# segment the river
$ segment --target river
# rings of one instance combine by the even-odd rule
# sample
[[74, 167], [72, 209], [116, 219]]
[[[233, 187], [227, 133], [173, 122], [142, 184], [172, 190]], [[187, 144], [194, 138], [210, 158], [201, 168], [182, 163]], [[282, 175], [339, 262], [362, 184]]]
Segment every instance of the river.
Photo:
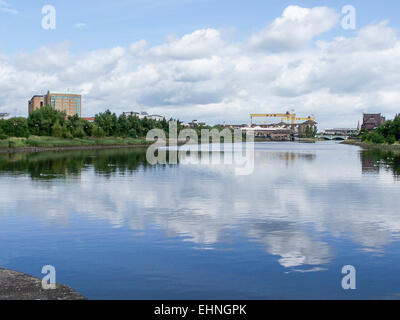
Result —
[[[400, 159], [394, 155], [375, 151], [364, 151], [358, 147], [331, 142], [305, 143], [255, 143], [254, 172], [246, 176], [235, 175], [230, 166], [197, 164], [151, 165], [146, 162], [145, 149], [100, 150], [0, 155], [0, 266], [40, 277], [43, 265], [53, 265], [56, 269], [58, 282], [67, 284], [90, 299], [367, 299], [399, 299], [400, 293]], [[342, 267], [351, 264], [356, 270], [356, 290], [342, 289]]]

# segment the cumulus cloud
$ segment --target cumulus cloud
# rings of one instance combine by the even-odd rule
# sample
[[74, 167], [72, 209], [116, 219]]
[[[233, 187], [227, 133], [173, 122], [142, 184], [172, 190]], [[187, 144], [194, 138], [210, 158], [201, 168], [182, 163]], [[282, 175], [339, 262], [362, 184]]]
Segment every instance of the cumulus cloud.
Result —
[[276, 52], [301, 48], [315, 37], [332, 29], [338, 21], [339, 17], [335, 11], [326, 7], [304, 8], [297, 6], [288, 6], [284, 11], [281, 17], [276, 19], [273, 23], [250, 38], [250, 44], [258, 48]]
[[68, 89], [83, 94], [83, 114], [89, 116], [111, 107], [117, 113], [129, 110], [144, 111], [166, 115], [188, 121], [196, 118], [212, 123], [230, 122], [247, 123], [250, 112], [283, 112], [289, 109], [295, 109], [297, 114], [307, 116], [314, 113], [321, 127], [338, 126], [355, 127], [363, 112], [382, 112], [389, 117], [399, 111], [400, 97], [400, 76], [397, 71], [400, 66], [400, 43], [396, 31], [385, 22], [369, 25], [359, 30], [356, 36], [320, 39], [316, 37], [333, 28], [338, 21], [338, 15], [334, 10], [325, 7], [309, 8], [289, 6], [282, 15], [263, 30], [256, 32], [241, 42], [233, 41], [224, 31], [209, 28], [194, 31], [181, 37], [169, 36], [161, 45], [151, 46], [144, 40], [134, 42], [130, 46], [96, 50], [78, 54], [72, 53], [68, 43], [42, 47], [34, 51], [16, 55], [0, 55], [0, 112], [7, 112], [16, 108], [21, 115], [27, 115], [27, 101], [32, 95], [43, 93], [48, 90], [59, 91]]
[[173, 36], [168, 37], [167, 43], [156, 47], [150, 50], [150, 53], [162, 57], [180, 59], [190, 59], [203, 58], [218, 53], [218, 51], [225, 48], [224, 42], [221, 36], [221, 32], [214, 29], [204, 29], [202, 30], [198, 30], [181, 38], [177, 38]]

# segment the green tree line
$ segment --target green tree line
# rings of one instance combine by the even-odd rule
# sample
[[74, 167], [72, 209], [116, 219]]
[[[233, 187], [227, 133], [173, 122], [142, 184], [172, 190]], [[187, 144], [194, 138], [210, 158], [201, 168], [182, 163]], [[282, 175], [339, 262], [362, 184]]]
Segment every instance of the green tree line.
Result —
[[400, 141], [400, 115], [397, 115], [394, 120], [390, 120], [385, 122], [385, 124], [381, 125], [375, 130], [370, 132], [366, 131], [361, 132], [361, 140], [363, 141], [375, 143], [380, 144], [386, 143], [390, 144], [394, 144], [396, 141]]
[[[28, 118], [19, 117], [6, 120], [0, 120], [0, 138], [5, 139], [9, 137], [29, 137], [30, 135], [41, 136], [50, 136], [62, 138], [105, 137], [130, 137], [134, 138], [145, 137], [149, 130], [156, 128], [164, 130], [168, 136], [169, 122], [165, 118], [160, 121], [147, 118], [140, 119], [136, 116], [122, 114], [119, 116], [109, 110], [102, 113], [96, 114], [94, 122], [90, 122], [77, 116], [67, 117], [65, 113], [54, 109], [49, 106], [45, 106], [32, 112]], [[183, 128], [182, 123], [178, 121], [178, 131]]]

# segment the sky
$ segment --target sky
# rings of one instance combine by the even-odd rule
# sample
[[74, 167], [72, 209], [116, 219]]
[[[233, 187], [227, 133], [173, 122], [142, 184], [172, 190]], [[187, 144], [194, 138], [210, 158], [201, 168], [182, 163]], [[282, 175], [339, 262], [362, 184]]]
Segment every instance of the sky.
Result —
[[[397, 32], [400, 27], [400, 3], [396, 1], [315, 1], [159, 0], [71, 1], [51, 0], [0, 0], [0, 111], [20, 116], [27, 116], [28, 110], [27, 101], [34, 95], [54, 91], [68, 91], [83, 94], [83, 116], [92, 116], [108, 108], [118, 114], [124, 111], [145, 111], [187, 121], [195, 119], [209, 123], [249, 123], [249, 113], [279, 113], [294, 109], [298, 116], [315, 115], [320, 129], [336, 127], [356, 127], [364, 112], [382, 112], [388, 119], [400, 112], [400, 40]], [[347, 5], [355, 6], [356, 29], [345, 29], [342, 25], [343, 17], [342, 8]], [[55, 29], [44, 29], [41, 22], [47, 15], [41, 11], [46, 4], [55, 7]]]

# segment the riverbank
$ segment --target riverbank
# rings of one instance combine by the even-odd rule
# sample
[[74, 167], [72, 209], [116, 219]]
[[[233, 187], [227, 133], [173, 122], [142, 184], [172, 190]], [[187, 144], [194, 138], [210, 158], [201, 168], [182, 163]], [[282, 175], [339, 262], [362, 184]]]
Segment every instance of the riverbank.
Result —
[[147, 141], [143, 138], [121, 138], [117, 137], [97, 138], [93, 138], [89, 137], [83, 138], [67, 139], [51, 137], [45, 137], [31, 136], [28, 138], [11, 138], [3, 140], [0, 140], [0, 154], [10, 153], [29, 152], [57, 151], [82, 150], [120, 148], [145, 147], [149, 146], [152, 142]]
[[14, 271], [0, 268], [0, 300], [86, 300], [86, 298], [69, 287], [64, 285], [58, 284], [56, 285], [56, 289], [52, 290], [44, 290], [42, 287], [42, 280], [38, 278]]
[[400, 144], [398, 143], [392, 145], [386, 144], [378, 144], [353, 140], [346, 140], [341, 143], [344, 144], [353, 145], [361, 147], [365, 149], [376, 149], [384, 151], [399, 152], [400, 152]]
[[260, 137], [255, 137], [254, 140], [256, 142], [290, 142], [295, 141], [293, 142], [310, 143], [314, 143], [318, 141], [325, 141], [324, 139], [314, 138], [296, 138], [293, 140], [275, 140], [270, 138]]
[[296, 143], [297, 142], [310, 143], [314, 143], [320, 141], [325, 141], [324, 139], [316, 138], [295, 138]]

